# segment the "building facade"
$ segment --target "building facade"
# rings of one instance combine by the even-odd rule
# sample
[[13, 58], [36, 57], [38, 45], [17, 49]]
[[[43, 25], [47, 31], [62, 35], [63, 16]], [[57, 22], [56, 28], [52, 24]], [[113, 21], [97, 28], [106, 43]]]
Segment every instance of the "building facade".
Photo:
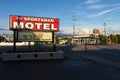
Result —
[[85, 35], [78, 36], [74, 36], [74, 38], [72, 40], [72, 44], [77, 44], [75, 45], [84, 44], [96, 44], [96, 40], [95, 37], [90, 34], [83, 34]]

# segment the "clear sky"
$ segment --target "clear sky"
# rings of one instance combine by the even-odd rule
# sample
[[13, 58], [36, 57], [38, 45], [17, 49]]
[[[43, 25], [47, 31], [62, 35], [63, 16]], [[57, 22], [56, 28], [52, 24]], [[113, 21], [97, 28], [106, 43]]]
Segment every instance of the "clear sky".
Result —
[[60, 20], [60, 30], [64, 30], [66, 32], [72, 32], [72, 28], [73, 24], [72, 20], [72, 16], [75, 15], [77, 20], [76, 23], [76, 29], [80, 29], [87, 28], [92, 29], [96, 27], [103, 28], [102, 24], [105, 22], [109, 28], [110, 26], [112, 31], [112, 29], [120, 29], [120, 0], [0, 0], [0, 28], [10, 29], [9, 28], [9, 15], [21, 15], [30, 16], [47, 17], [59, 18]]

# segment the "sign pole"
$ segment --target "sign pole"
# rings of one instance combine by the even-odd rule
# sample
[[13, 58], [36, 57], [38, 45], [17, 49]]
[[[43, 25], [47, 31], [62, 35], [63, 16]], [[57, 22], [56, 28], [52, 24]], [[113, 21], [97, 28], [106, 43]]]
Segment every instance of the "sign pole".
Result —
[[13, 52], [16, 52], [16, 30], [14, 30], [14, 43], [13, 48]]
[[55, 32], [53, 30], [52, 34], [52, 38], [53, 46], [53, 51], [56, 51], [56, 41]]

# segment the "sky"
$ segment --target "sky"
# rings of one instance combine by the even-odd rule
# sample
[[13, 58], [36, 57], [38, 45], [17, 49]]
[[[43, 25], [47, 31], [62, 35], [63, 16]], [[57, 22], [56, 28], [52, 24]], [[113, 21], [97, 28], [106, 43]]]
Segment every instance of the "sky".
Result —
[[29, 16], [46, 17], [59, 18], [60, 22], [60, 26], [59, 26], [61, 31], [68, 32], [72, 32], [73, 28], [73, 21], [72, 19], [74, 15], [76, 18], [75, 25], [75, 29], [78, 31], [83, 30], [81, 29], [87, 28], [91, 30], [94, 28], [97, 28], [104, 29], [103, 25], [105, 22], [107, 26], [106, 27], [111, 29], [111, 31], [114, 30], [120, 30], [120, 0], [0, 0], [0, 29], [9, 29], [9, 15], [18, 15]]

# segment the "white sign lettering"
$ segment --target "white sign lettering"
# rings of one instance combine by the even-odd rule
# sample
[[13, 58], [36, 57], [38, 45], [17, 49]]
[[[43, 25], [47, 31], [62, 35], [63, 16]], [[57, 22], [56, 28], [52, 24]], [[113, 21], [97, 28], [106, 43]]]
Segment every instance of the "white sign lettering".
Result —
[[13, 28], [24, 29], [36, 29], [40, 30], [42, 26], [43, 30], [56, 30], [58, 29], [54, 27], [54, 24], [46, 23], [36, 23], [34, 24], [30, 22], [25, 23], [21, 22], [18, 24], [18, 22], [13, 22]]

